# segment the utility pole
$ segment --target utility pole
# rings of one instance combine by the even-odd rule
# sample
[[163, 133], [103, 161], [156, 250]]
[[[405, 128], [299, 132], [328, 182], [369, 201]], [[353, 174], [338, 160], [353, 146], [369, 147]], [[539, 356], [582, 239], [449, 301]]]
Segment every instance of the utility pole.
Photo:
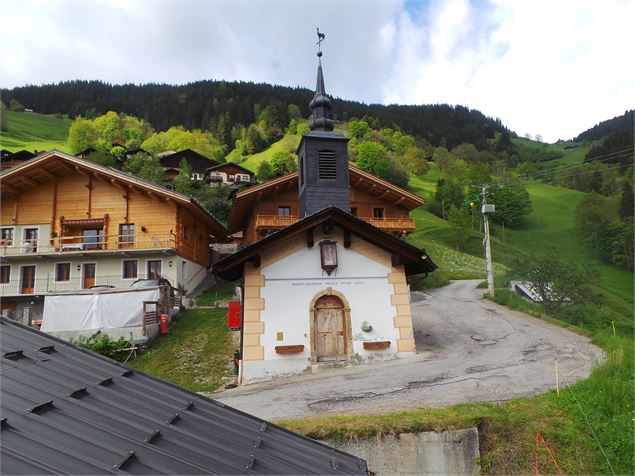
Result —
[[491, 296], [495, 295], [493, 272], [493, 268], [491, 255], [490, 238], [488, 215], [496, 210], [494, 204], [487, 204], [486, 195], [487, 185], [482, 185], [482, 209], [484, 228], [484, 234], [485, 236], [484, 241], [486, 268], [488, 289]]

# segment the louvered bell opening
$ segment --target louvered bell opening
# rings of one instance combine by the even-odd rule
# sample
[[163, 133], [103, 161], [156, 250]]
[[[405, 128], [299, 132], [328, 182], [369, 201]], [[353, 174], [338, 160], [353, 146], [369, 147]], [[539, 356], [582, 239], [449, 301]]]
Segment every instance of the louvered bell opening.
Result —
[[319, 179], [322, 180], [336, 180], [336, 159], [334, 151], [324, 150], [318, 151], [318, 157]]

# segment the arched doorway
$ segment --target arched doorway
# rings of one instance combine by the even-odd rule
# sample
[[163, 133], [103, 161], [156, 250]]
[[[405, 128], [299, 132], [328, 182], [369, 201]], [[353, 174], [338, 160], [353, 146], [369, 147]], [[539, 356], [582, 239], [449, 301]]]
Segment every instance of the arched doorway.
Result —
[[341, 299], [334, 295], [324, 295], [315, 302], [314, 313], [315, 355], [317, 362], [347, 360], [347, 336], [344, 311], [345, 307]]

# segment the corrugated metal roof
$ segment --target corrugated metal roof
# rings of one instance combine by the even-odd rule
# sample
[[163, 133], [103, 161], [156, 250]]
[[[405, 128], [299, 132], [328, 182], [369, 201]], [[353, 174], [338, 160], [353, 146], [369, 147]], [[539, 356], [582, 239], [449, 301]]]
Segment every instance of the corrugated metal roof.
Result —
[[1, 474], [368, 474], [365, 461], [291, 432], [217, 402], [181, 388], [2, 317], [0, 321], [1, 369]]

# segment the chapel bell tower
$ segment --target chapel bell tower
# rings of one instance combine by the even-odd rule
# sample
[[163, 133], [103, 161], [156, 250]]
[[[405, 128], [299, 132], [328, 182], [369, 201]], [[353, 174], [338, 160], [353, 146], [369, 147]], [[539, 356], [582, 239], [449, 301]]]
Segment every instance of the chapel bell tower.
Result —
[[[312, 114], [310, 125], [310, 132], [303, 136], [297, 151], [298, 158], [299, 186], [299, 213], [301, 219], [330, 206], [335, 206], [350, 213], [349, 178], [348, 157], [347, 144], [349, 139], [341, 133], [333, 131], [334, 125], [330, 112], [331, 108], [331, 101], [325, 92], [324, 81], [321, 62], [322, 51], [318, 51], [317, 85], [314, 97], [310, 103]], [[323, 34], [318, 31], [318, 46], [324, 38]]]

